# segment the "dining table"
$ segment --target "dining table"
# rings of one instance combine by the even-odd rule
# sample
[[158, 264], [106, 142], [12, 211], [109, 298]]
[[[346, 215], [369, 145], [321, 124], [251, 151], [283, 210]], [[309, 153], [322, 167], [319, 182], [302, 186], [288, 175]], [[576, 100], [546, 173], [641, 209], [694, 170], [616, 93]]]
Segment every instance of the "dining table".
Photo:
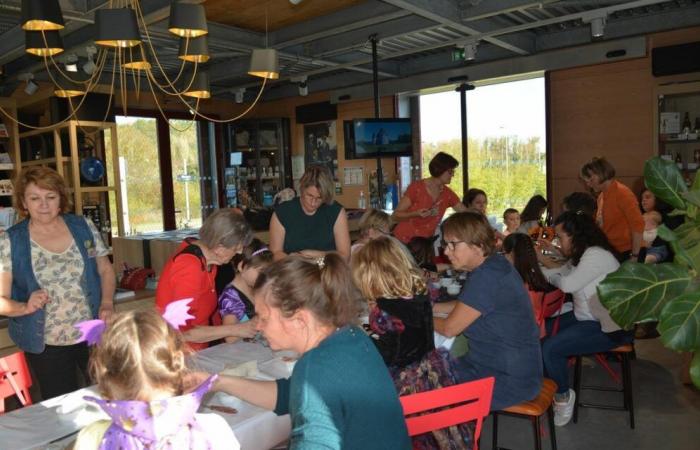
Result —
[[[106, 419], [104, 413], [95, 405], [85, 400], [85, 396], [100, 396], [95, 385], [0, 415], [0, 450], [53, 450], [64, 449], [72, 443], [80, 429], [98, 420]], [[291, 423], [288, 415], [278, 416], [271, 411], [256, 406], [222, 392], [209, 392], [204, 399], [198, 413], [214, 413], [224, 418], [233, 431], [243, 450], [266, 450], [286, 442], [291, 429]], [[273, 352], [261, 341], [249, 342], [219, 344], [197, 352], [188, 358], [188, 365], [191, 369], [214, 373], [235, 371], [239, 368], [246, 368], [242, 374], [251, 378], [270, 380], [290, 377], [293, 366], [294, 356], [287, 352]]]

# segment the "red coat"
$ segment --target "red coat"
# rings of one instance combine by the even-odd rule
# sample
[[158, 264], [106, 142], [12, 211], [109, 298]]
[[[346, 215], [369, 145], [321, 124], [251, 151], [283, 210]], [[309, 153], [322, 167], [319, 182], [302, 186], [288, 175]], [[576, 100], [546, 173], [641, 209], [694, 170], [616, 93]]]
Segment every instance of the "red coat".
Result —
[[[187, 298], [193, 298], [189, 313], [195, 317], [179, 329], [184, 332], [196, 326], [207, 325], [220, 325], [221, 321], [218, 311], [218, 300], [215, 285], [215, 280], [218, 266], [213, 265], [207, 267], [206, 262], [198, 247], [190, 245], [195, 239], [185, 239], [166, 264], [159, 279], [156, 294], [156, 304], [161, 313], [169, 303]], [[193, 350], [200, 350], [208, 347], [208, 343], [193, 343], [188, 343]]]

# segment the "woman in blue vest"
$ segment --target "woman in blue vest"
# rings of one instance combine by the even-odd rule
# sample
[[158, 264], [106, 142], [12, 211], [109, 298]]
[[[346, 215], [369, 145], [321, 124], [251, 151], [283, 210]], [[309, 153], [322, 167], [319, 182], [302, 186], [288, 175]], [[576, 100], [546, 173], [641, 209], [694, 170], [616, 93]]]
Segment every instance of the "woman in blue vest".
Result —
[[25, 354], [40, 387], [43, 400], [79, 389], [79, 371], [85, 374], [89, 351], [84, 343], [78, 344], [80, 333], [73, 325], [79, 322], [96, 318], [107, 319], [113, 310], [113, 296], [115, 289], [115, 276], [106, 248], [95, 226], [89, 219], [67, 213], [70, 207], [66, 186], [63, 179], [55, 170], [44, 167], [30, 167], [23, 170], [15, 182], [14, 204], [22, 220], [0, 235], [0, 315], [9, 316], [9, 333], [12, 340]]

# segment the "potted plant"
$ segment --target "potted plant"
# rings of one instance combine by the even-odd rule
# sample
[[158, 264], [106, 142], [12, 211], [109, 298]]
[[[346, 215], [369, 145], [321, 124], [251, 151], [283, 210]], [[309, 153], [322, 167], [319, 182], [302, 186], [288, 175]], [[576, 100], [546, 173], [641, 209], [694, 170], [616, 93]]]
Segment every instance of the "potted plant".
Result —
[[608, 275], [598, 287], [599, 298], [609, 311], [613, 319], [623, 328], [631, 329], [636, 322], [657, 321], [661, 340], [666, 347], [679, 352], [690, 352], [694, 354], [690, 366], [690, 376], [695, 386], [700, 388], [700, 176], [696, 176], [693, 184], [689, 189], [675, 163], [656, 157], [646, 161], [644, 168], [645, 184], [655, 195], [675, 208], [670, 214], [685, 216], [685, 222], [673, 231], [661, 224], [657, 234], [670, 243], [675, 255], [673, 262], [650, 265], [627, 261], [615, 272]]

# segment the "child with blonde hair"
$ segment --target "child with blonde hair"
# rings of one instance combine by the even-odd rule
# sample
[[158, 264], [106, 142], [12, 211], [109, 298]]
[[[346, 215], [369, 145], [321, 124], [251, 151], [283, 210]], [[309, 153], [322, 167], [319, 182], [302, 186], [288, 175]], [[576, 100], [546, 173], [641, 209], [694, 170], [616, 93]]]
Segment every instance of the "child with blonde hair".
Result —
[[360, 219], [358, 226], [359, 226], [360, 239], [351, 246], [351, 254], [353, 254], [369, 241], [376, 238], [390, 234], [391, 222], [391, 216], [383, 211], [371, 208], [366, 210]]
[[198, 414], [197, 411], [203, 397], [210, 389], [216, 378], [212, 376], [190, 393], [185, 393], [184, 379], [188, 371], [185, 364], [185, 345], [180, 333], [174, 329], [154, 310], [133, 311], [117, 314], [106, 328], [92, 354], [90, 361], [90, 371], [99, 388], [101, 399], [86, 397], [91, 401], [97, 403], [111, 419], [94, 422], [82, 430], [78, 436], [74, 446], [75, 450], [120, 448], [124, 450], [157, 448], [170, 450], [201, 449], [240, 449], [239, 444], [227, 422], [217, 414]]

